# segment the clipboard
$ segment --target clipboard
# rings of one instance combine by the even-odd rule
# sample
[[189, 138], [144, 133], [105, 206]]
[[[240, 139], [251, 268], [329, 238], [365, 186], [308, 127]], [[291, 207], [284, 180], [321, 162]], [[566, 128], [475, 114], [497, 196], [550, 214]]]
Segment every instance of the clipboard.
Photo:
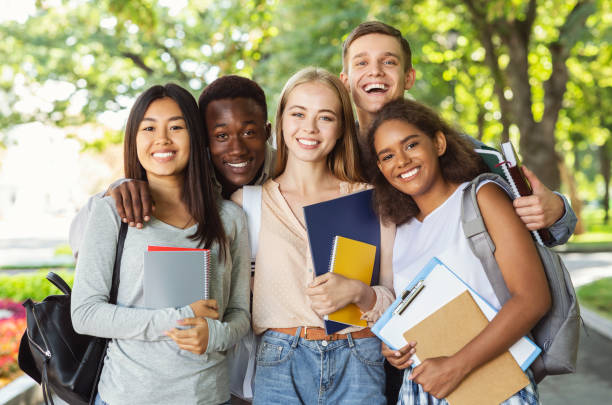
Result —
[[[417, 354], [421, 360], [443, 356], [450, 356], [456, 353], [480, 333], [489, 323], [467, 289], [424, 320], [403, 334], [407, 341], [414, 340], [418, 341]], [[493, 405], [498, 404], [506, 400], [529, 384], [529, 380], [507, 350], [491, 360], [471, 371], [449, 395], [445, 398], [450, 405]]]
[[[434, 256], [396, 299], [371, 329], [375, 334], [393, 350], [398, 350], [407, 344], [403, 334], [407, 331], [441, 308], [462, 293], [468, 291], [489, 322], [493, 320], [498, 311], [441, 261]], [[524, 372], [542, 351], [529, 337], [523, 337], [510, 347], [509, 352]], [[411, 290], [420, 285], [420, 293], [411, 296], [411, 301], [401, 313], [399, 309], [404, 301], [409, 298]]]

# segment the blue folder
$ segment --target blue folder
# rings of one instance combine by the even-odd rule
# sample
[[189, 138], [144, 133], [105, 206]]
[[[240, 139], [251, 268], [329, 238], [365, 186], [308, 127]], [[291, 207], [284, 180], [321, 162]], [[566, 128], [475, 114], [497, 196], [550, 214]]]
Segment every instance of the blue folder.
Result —
[[[317, 276], [328, 273], [334, 237], [341, 236], [371, 244], [377, 246], [371, 285], [379, 285], [380, 261], [380, 223], [378, 217], [373, 210], [372, 199], [373, 190], [366, 190], [335, 199], [303, 207], [314, 269]], [[342, 323], [326, 320], [325, 325], [326, 333], [331, 334], [350, 326]]]

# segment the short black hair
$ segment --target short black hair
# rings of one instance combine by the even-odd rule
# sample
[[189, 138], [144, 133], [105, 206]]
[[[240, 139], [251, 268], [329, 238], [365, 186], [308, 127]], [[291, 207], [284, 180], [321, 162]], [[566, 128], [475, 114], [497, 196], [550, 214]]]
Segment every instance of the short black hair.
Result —
[[202, 92], [199, 98], [198, 105], [201, 117], [205, 123], [207, 105], [211, 102], [224, 99], [246, 98], [254, 100], [261, 108], [264, 115], [264, 120], [267, 121], [267, 106], [264, 92], [260, 86], [254, 81], [245, 77], [234, 75], [226, 75], [215, 80], [207, 86]]

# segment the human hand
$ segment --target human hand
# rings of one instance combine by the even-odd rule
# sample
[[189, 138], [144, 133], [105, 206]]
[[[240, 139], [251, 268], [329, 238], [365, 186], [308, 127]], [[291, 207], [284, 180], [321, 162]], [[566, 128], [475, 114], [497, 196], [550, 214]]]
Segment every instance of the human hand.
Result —
[[189, 351], [195, 354], [200, 355], [206, 352], [209, 336], [209, 332], [207, 320], [202, 317], [197, 317], [193, 318], [186, 318], [179, 321], [182, 326], [193, 326], [188, 329], [180, 329], [174, 328], [164, 333], [175, 341], [179, 348], [183, 350]]
[[423, 387], [423, 390], [439, 399], [447, 397], [458, 386], [468, 373], [468, 370], [452, 357], [438, 357], [427, 359], [413, 369], [409, 378]]
[[383, 341], [382, 344], [382, 353], [390, 364], [398, 369], [402, 370], [408, 368], [413, 364], [413, 360], [411, 358], [416, 352], [415, 345], [416, 347], [416, 342], [411, 340], [407, 345], [403, 347], [398, 350], [393, 350], [388, 347]]
[[207, 300], [199, 300], [191, 304], [190, 305], [195, 317], [205, 317], [213, 319], [219, 319], [218, 308], [217, 300], [212, 299]]
[[318, 276], [311, 282], [306, 290], [306, 295], [310, 297], [312, 309], [321, 316], [327, 315], [351, 303], [357, 302], [362, 286], [371, 289], [370, 287], [356, 280], [349, 279], [336, 273], [329, 272], [322, 275]]
[[523, 172], [531, 185], [533, 192], [531, 196], [520, 197], [514, 200], [513, 204], [517, 214], [529, 230], [537, 230], [550, 227], [563, 216], [565, 209], [564, 204], [562, 199], [543, 184], [540, 181], [534, 173], [526, 167], [522, 165]]
[[152, 201], [147, 181], [128, 179], [106, 193], [114, 199], [118, 213], [122, 221], [138, 228], [142, 228], [144, 222], [150, 220], [151, 214], [155, 207]]

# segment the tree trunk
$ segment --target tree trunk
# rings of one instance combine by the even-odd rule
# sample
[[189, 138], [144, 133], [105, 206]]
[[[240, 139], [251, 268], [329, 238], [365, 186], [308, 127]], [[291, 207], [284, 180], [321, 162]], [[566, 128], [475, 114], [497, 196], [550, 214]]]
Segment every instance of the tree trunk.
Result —
[[527, 131], [521, 131], [520, 146], [524, 164], [534, 171], [543, 184], [553, 190], [558, 190], [561, 182], [560, 174], [558, 169], [555, 148], [555, 130], [556, 120], [549, 119], [534, 124], [531, 130]]
[[609, 221], [609, 204], [610, 196], [609, 192], [611, 173], [610, 140], [609, 138], [603, 145], [599, 147], [600, 157], [600, 165], [601, 173], [604, 179], [604, 194], [602, 204], [604, 211], [604, 224], [608, 225]]

